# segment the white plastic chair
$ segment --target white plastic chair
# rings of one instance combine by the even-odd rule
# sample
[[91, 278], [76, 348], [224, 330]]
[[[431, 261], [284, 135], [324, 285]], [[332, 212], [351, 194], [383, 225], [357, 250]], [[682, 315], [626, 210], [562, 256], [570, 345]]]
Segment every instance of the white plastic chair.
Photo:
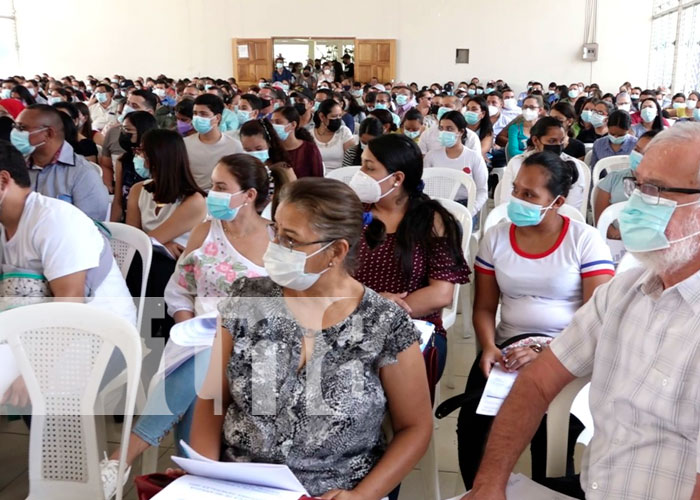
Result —
[[338, 180], [346, 184], [348, 184], [357, 171], [362, 167], [358, 166], [347, 166], [335, 169], [326, 173], [325, 177]]
[[584, 145], [586, 153], [592, 151], [594, 143], [584, 143]]
[[576, 164], [579, 175], [583, 177], [583, 183], [584, 189], [582, 201], [581, 206], [577, 207], [580, 211], [584, 218], [584, 220], [587, 215], [588, 209], [590, 196], [591, 182], [591, 173], [590, 169], [583, 161], [573, 158], [574, 163]]
[[0, 313], [0, 340], [8, 342], [31, 397], [33, 415], [30, 436], [29, 469], [29, 500], [104, 499], [100, 475], [98, 442], [95, 418], [95, 403], [100, 384], [109, 360], [116, 347], [126, 360], [127, 383], [118, 477], [117, 500], [122, 500], [126, 456], [141, 368], [141, 345], [139, 333], [129, 322], [117, 315], [85, 304], [62, 302], [54, 302], [21, 307]]
[[547, 447], [546, 476], [551, 478], [562, 477], [566, 475], [566, 463], [569, 427], [569, 419], [574, 401], [579, 393], [590, 381], [590, 377], [576, 378], [560, 392], [550, 404], [547, 414]]
[[590, 167], [592, 159], [592, 155], [593, 153], [592, 148], [589, 150], [588, 150], [584, 158], [584, 163]]
[[472, 215], [476, 215], [476, 184], [470, 175], [462, 171], [449, 168], [440, 167], [424, 168], [422, 179], [425, 184], [424, 192], [432, 198], [440, 198], [450, 200], [454, 200], [461, 187], [467, 188], [467, 208]]
[[[492, 227], [505, 220], [510, 221], [507, 211], [508, 203], [504, 203], [496, 206], [489, 214], [484, 225], [484, 234]], [[585, 220], [580, 211], [570, 205], [564, 204], [559, 208], [558, 213], [569, 218], [580, 222], [585, 223]]]
[[629, 155], [620, 155], [618, 156], [613, 156], [602, 159], [598, 161], [593, 169], [592, 179], [594, 187], [601, 181], [600, 177], [603, 170], [606, 170], [609, 175], [612, 172], [629, 168]]
[[603, 239], [607, 239], [607, 233], [609, 226], [613, 224], [618, 219], [621, 212], [625, 205], [624, 201], [610, 205], [601, 214], [597, 224], [597, 228], [599, 232]]

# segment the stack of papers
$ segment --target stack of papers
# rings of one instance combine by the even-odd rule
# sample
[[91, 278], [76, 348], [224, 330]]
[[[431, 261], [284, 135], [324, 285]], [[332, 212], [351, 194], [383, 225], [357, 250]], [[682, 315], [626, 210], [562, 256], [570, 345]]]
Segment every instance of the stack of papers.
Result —
[[420, 345], [421, 352], [423, 352], [427, 346], [434, 333], [435, 329], [435, 325], [429, 322], [421, 320], [415, 320], [414, 318], [413, 322], [414, 326], [418, 329], [421, 334]]
[[484, 390], [476, 411], [477, 414], [489, 416], [496, 416], [505, 399], [508, 395], [517, 377], [518, 372], [507, 372], [499, 364], [495, 364], [492, 368], [490, 373]]
[[[575, 500], [574, 498], [551, 490], [533, 481], [529, 478], [521, 474], [511, 474], [506, 491], [506, 500]], [[463, 494], [449, 500], [459, 500], [465, 495]]]

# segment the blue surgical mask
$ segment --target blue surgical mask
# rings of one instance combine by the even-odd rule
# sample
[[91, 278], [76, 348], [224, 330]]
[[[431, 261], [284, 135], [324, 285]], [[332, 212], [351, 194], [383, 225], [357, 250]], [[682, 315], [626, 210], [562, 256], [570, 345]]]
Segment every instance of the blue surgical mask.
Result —
[[318, 111], [319, 108], [321, 103], [319, 102], [321, 101], [315, 101], [313, 107], [314, 112]]
[[643, 121], [647, 123], [649, 123], [653, 121], [656, 117], [658, 113], [657, 112], [656, 108], [655, 108], [648, 107], [641, 110], [640, 115]]
[[592, 113], [590, 122], [593, 126], [595, 128], [599, 128], [605, 125], [607, 117], [603, 115], [601, 115], [597, 113]]
[[441, 106], [438, 110], [437, 113], [437, 117], [438, 121], [441, 119], [444, 114], [453, 110], [452, 108], [446, 107]]
[[630, 168], [632, 171], [636, 171], [639, 165], [643, 158], [642, 154], [634, 150], [630, 152], [629, 158]]
[[192, 125], [195, 130], [200, 134], [205, 134], [211, 131], [213, 127], [211, 122], [213, 117], [209, 118], [200, 116], [194, 116], [192, 120]]
[[612, 144], [617, 145], [621, 145], [626, 141], [627, 135], [625, 135], [618, 137], [613, 136], [609, 134], [608, 133], [608, 138], [611, 143]]
[[36, 145], [32, 145], [29, 138], [31, 134], [47, 129], [44, 127], [41, 128], [30, 132], [25, 130], [21, 131], [15, 128], [12, 129], [10, 135], [10, 140], [12, 144], [22, 155], [26, 156], [31, 155], [35, 151], [36, 147], [43, 145], [43, 142]]
[[585, 123], [591, 123], [592, 111], [590, 110], [583, 110], [581, 114], [581, 120]]
[[469, 125], [474, 125], [478, 123], [480, 119], [479, 117], [479, 113], [472, 111], [467, 111], [464, 113], [464, 117], [466, 121]]
[[574, 99], [578, 97], [579, 93], [579, 91], [574, 89], [575, 90], [569, 90], [568, 93], [568, 97], [572, 99]]
[[4, 99], [8, 99], [11, 98], [11, 89], [8, 89], [4, 88], [0, 90], [0, 98]]
[[447, 131], [440, 131], [438, 135], [439, 140], [442, 146], [449, 148], [454, 146], [457, 142], [457, 135], [455, 132]]
[[277, 124], [273, 124], [273, 127], [275, 131], [279, 137], [281, 141], [285, 141], [288, 137], [290, 133], [290, 132], [286, 130], [286, 125]]
[[241, 125], [251, 119], [251, 111], [238, 109], [236, 112], [240, 126]]
[[468, 89], [467, 94], [471, 96], [476, 95], [476, 90], [474, 89]]
[[96, 99], [99, 103], [103, 103], [107, 101], [108, 97], [107, 93], [103, 92], [98, 92], [96, 93], [95, 94]]
[[492, 93], [495, 89], [491, 87], [487, 87], [485, 90], [485, 93], [488, 94]]
[[128, 105], [125, 105], [122, 111], [122, 114], [118, 117], [118, 121], [121, 123], [123, 122], [126, 116], [130, 113], [135, 111], [132, 107], [127, 104]]
[[552, 202], [551, 204], [546, 207], [528, 202], [515, 197], [512, 197], [507, 207], [508, 216], [514, 225], [521, 227], [535, 226], [540, 224], [547, 210], [551, 209], [558, 198], [558, 195]]
[[619, 224], [622, 240], [627, 250], [633, 252], [648, 252], [668, 248], [671, 244], [676, 243], [697, 235], [699, 233], [694, 233], [673, 241], [667, 239], [665, 232], [669, 222], [676, 208], [697, 204], [700, 200], [693, 202], [679, 205], [674, 201], [659, 197], [657, 204], [655, 199], [645, 201], [645, 196], [639, 190], [635, 190], [629, 198], [620, 214]]
[[58, 102], [62, 102], [62, 98], [57, 96], [49, 96], [47, 102], [48, 100], [48, 104], [51, 105], [58, 103]]
[[280, 103], [276, 101], [276, 102], [273, 103], [273, 111], [275, 111], [280, 108]]
[[375, 109], [386, 110], [388, 110], [388, 106], [385, 104], [381, 102], [376, 102], [375, 107]]
[[477, 88], [476, 90], [476, 94], [479, 95], [483, 95], [484, 91], [483, 89]]
[[408, 96], [401, 94], [400, 94], [396, 96], [396, 103], [401, 106], [403, 106], [407, 104], [408, 102]]
[[149, 169], [145, 165], [145, 158], [139, 155], [135, 155], [133, 158], [133, 162], [134, 168], [136, 172], [141, 178], [148, 179], [151, 177]]
[[258, 159], [262, 162], [265, 163], [269, 158], [269, 150], [265, 149], [266, 150], [250, 151], [246, 151], [245, 153]]
[[240, 209], [243, 205], [233, 208], [230, 207], [232, 197], [245, 191], [242, 190], [235, 193], [230, 193], [214, 191], [209, 192], [206, 199], [206, 205], [209, 213], [213, 218], [225, 221], [231, 221], [235, 219]]
[[693, 119], [696, 121], [700, 121], [700, 108], [697, 108], [693, 110]]
[[420, 133], [420, 131], [412, 131], [404, 130], [404, 135], [405, 135], [409, 138], [414, 140], [419, 137]]

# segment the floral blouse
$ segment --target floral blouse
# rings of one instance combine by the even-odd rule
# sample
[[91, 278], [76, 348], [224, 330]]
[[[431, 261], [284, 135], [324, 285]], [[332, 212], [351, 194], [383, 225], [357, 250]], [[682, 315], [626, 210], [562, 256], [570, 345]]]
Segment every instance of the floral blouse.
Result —
[[173, 316], [177, 311], [185, 310], [194, 312], [196, 316], [216, 310], [216, 306], [221, 298], [228, 296], [231, 285], [236, 279], [243, 276], [250, 277], [266, 276], [268, 272], [262, 267], [257, 265], [238, 252], [225, 235], [220, 219], [213, 219], [207, 236], [200, 248], [181, 258], [165, 289], [165, 300], [168, 307], [168, 315]]
[[[333, 489], [352, 489], [366, 476], [381, 458], [387, 447], [381, 425], [387, 410], [387, 401], [379, 375], [381, 367], [397, 362], [397, 355], [419, 340], [419, 334], [408, 315], [396, 305], [367, 288], [356, 310], [340, 323], [322, 331], [310, 332], [299, 325], [287, 307], [280, 287], [268, 278], [241, 278], [232, 285], [232, 298], [222, 301], [219, 306], [222, 324], [232, 335], [234, 344], [226, 371], [232, 401], [224, 416], [222, 459], [230, 461], [287, 464], [311, 495], [319, 496]], [[298, 370], [304, 335], [315, 337], [313, 351], [304, 368]]]

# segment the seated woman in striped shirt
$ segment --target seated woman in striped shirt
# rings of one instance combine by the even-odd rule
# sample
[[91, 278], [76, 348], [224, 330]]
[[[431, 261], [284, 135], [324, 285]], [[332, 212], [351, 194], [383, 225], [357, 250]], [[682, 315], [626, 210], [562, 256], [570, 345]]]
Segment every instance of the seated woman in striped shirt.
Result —
[[[610, 280], [615, 272], [609, 249], [595, 228], [560, 215], [556, 212], [565, 202], [570, 189], [576, 178], [576, 167], [572, 162], [563, 160], [556, 153], [546, 151], [527, 156], [514, 180], [512, 197], [508, 207], [509, 220], [487, 230], [476, 257], [476, 288], [473, 321], [475, 331], [483, 350], [472, 368], [465, 393], [479, 392], [496, 362], [507, 371], [516, 371], [533, 361], [541, 350], [540, 344], [503, 349], [526, 336], [534, 334], [555, 337], [568, 325], [577, 309], [591, 297], [596, 287]], [[479, 465], [492, 418], [475, 414], [475, 408], [465, 403], [459, 417], [458, 432], [461, 473], [469, 490]], [[531, 445], [533, 480], [544, 480], [546, 450], [544, 426], [541, 426]], [[501, 322], [496, 324], [496, 313], [500, 302], [501, 306]]]

